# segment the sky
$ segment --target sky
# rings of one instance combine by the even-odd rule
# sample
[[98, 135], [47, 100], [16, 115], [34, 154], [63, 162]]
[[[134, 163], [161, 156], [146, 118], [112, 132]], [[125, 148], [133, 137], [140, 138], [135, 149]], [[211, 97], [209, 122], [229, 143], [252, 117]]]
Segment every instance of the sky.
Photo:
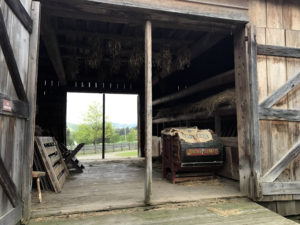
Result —
[[[106, 106], [106, 110], [105, 112], [107, 117], [110, 122], [124, 124], [137, 124], [137, 95], [108, 94], [105, 94]], [[89, 105], [96, 101], [102, 103], [102, 98], [103, 100], [102, 94], [86, 93], [68, 93], [67, 98], [67, 122], [72, 123], [79, 124], [83, 121], [83, 117], [84, 113], [88, 110]]]

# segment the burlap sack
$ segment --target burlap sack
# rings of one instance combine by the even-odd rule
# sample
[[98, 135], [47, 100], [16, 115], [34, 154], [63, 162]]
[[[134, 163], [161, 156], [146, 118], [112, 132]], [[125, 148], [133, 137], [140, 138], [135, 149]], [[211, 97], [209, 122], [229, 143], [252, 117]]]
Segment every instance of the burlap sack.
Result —
[[196, 127], [192, 127], [190, 128], [168, 128], [161, 131], [162, 134], [166, 135], [175, 136], [177, 133], [181, 140], [183, 140], [188, 143], [203, 143], [208, 142], [213, 140], [212, 134], [210, 130], [200, 130]]

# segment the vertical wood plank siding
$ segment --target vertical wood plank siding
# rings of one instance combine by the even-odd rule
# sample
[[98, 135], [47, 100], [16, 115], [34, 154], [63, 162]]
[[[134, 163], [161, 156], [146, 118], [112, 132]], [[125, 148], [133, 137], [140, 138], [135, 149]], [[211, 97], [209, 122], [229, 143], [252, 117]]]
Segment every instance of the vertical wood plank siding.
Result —
[[[259, 103], [261, 103], [288, 81], [300, 72], [300, 61], [297, 57], [300, 44], [300, 2], [296, 0], [254, 0], [249, 2], [249, 15], [251, 24], [256, 26], [257, 40], [258, 45], [276, 46], [272, 48], [279, 51], [275, 54], [270, 54], [273, 56], [257, 55], [257, 61], [258, 85], [258, 95]], [[300, 139], [299, 124], [297, 117], [294, 122], [284, 121], [260, 120], [260, 137], [261, 169], [263, 175], [295, 145]], [[298, 85], [294, 90], [285, 95], [277, 102], [272, 107], [274, 112], [282, 112], [277, 109], [290, 110], [289, 112], [296, 112], [300, 107], [300, 86]], [[297, 157], [280, 175], [277, 181], [287, 182], [290, 181], [300, 181], [300, 157]], [[299, 198], [298, 195], [275, 195], [273, 196], [264, 196], [260, 201], [271, 201], [290, 200]], [[288, 51], [294, 52], [291, 57], [284, 57]], [[260, 49], [258, 53], [263, 54], [269, 49]], [[277, 203], [279, 208], [281, 203]]]

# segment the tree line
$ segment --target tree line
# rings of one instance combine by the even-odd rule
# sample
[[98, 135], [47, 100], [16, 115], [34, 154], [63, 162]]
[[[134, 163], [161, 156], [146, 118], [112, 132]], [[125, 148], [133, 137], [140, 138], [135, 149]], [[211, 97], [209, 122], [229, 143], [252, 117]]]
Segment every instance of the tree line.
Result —
[[[103, 119], [102, 106], [100, 102], [95, 102], [90, 105], [83, 117], [83, 123], [79, 124], [79, 126], [74, 130], [68, 127], [66, 132], [67, 140], [67, 145], [72, 145], [76, 143], [83, 143], [96, 145], [97, 144], [102, 143], [102, 137]], [[105, 121], [105, 143], [132, 142], [137, 141], [137, 127], [131, 128], [125, 127], [127, 128], [117, 128], [113, 127], [112, 123], [108, 119], [106, 116]]]

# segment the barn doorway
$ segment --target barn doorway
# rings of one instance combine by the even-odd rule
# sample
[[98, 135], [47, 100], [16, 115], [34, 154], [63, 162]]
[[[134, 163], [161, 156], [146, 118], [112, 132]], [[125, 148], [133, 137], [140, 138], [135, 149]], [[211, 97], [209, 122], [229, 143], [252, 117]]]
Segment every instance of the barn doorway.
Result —
[[[178, 201], [196, 201], [207, 198], [232, 197], [243, 196], [239, 190], [239, 157], [237, 121], [237, 99], [235, 83], [235, 44], [233, 32], [236, 27], [226, 24], [214, 28], [194, 25], [183, 26], [175, 22], [168, 24], [154, 22], [152, 31], [153, 73], [152, 81], [153, 105], [153, 137], [152, 141], [153, 145], [153, 193], [155, 203]], [[47, 37], [41, 36], [38, 95], [38, 107], [37, 124], [50, 127], [56, 139], [61, 143], [66, 143], [66, 105], [68, 92], [94, 92], [112, 94], [134, 94], [138, 99], [138, 159], [119, 162], [110, 161], [106, 164], [96, 165], [104, 172], [98, 177], [93, 173], [83, 174], [80, 183], [68, 179], [61, 194], [45, 193], [46, 204], [40, 205], [35, 202], [33, 208], [33, 215], [38, 216], [44, 213], [57, 213], [57, 201], [62, 201], [59, 210], [68, 212], [81, 210], [86, 211], [100, 210], [107, 208], [144, 205], [144, 177], [145, 136], [145, 107], [144, 46], [144, 20], [140, 23], [125, 23], [121, 20], [111, 21], [104, 18], [76, 17], [76, 13], [72, 12], [67, 16], [61, 11], [61, 6], [45, 5], [47, 15], [43, 16], [52, 22], [43, 26], [54, 35], [63, 68], [54, 63]], [[190, 182], [182, 184], [172, 184], [162, 177], [162, 162], [161, 133], [165, 128], [196, 127], [200, 129], [210, 129], [219, 136], [224, 146], [225, 161], [209, 181]], [[123, 13], [133, 20], [135, 13], [123, 9]], [[113, 13], [118, 10], [103, 7]], [[80, 199], [80, 207], [73, 199]], [[122, 113], [123, 109], [116, 109]], [[170, 13], [169, 17], [176, 16]]]

